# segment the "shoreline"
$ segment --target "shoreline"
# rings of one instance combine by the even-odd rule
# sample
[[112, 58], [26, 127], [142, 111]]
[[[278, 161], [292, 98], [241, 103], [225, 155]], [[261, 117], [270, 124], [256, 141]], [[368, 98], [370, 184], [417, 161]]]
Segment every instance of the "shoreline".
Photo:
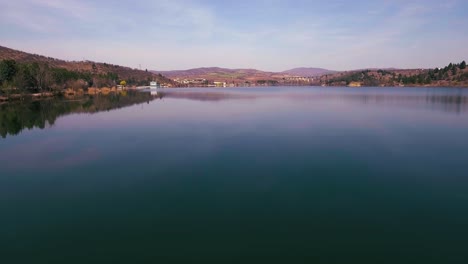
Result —
[[[75, 91], [68, 89], [61, 92], [53, 93], [52, 92], [38, 93], [12, 94], [8, 96], [2, 95], [0, 97], [0, 103], [4, 103], [21, 101], [28, 100], [40, 100], [63, 97], [67, 98], [68, 97], [82, 96], [86, 95], [90, 96], [97, 95], [103, 95], [120, 94], [125, 95], [129, 91], [137, 90], [131, 87], [129, 88], [118, 89], [114, 87], [112, 88], [103, 87], [105, 88], [88, 88], [88, 92], [82, 89]], [[317, 87], [342, 88], [348, 88], [352, 89], [361, 88], [393, 88], [397, 89], [402, 88], [451, 88], [468, 89], [468, 86], [433, 86], [429, 85], [425, 86], [355, 86], [321, 86], [323, 85], [285, 86], [278, 85], [276, 86], [246, 86], [224, 87], [193, 86], [189, 87], [178, 87], [179, 89], [202, 88], [214, 88], [218, 89], [233, 88], [243, 88], [282, 87], [286, 88], [291, 87], [309, 87], [313, 88]], [[170, 87], [165, 89], [171, 89]]]

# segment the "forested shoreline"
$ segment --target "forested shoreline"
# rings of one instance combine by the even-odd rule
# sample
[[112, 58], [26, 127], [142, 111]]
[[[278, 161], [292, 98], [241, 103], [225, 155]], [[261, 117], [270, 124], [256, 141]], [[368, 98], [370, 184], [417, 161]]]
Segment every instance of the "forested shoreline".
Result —
[[407, 70], [391, 70], [389, 69], [385, 70], [381, 69], [377, 70], [367, 70], [348, 72], [343, 72], [330, 75], [325, 75], [320, 78], [320, 82], [322, 85], [333, 86], [345, 86], [349, 85], [368, 86], [425, 86], [468, 87], [468, 70], [466, 66], [466, 62], [462, 61], [461, 63], [451, 63], [443, 68]]
[[85, 89], [92, 87], [96, 88], [109, 87], [114, 87], [122, 83], [129, 86], [147, 85], [152, 79], [151, 77], [143, 78], [134, 78], [122, 79], [118, 74], [111, 70], [113, 66], [105, 73], [97, 70], [96, 64], [93, 64], [94, 71], [77, 71], [56, 67], [52, 67], [46, 62], [34, 62], [30, 63], [18, 62], [14, 60], [2, 60], [0, 63], [0, 94], [4, 96], [9, 96], [15, 94], [21, 94], [40, 93], [47, 92], [57, 94], [62, 92], [66, 89], [70, 89], [74, 90]]

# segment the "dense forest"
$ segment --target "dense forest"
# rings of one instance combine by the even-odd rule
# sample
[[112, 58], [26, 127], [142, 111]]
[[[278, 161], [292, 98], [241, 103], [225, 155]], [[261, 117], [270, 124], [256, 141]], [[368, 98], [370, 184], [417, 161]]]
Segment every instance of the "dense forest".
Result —
[[367, 70], [348, 72], [344, 72], [331, 75], [325, 75], [320, 78], [321, 85], [338, 86], [349, 85], [354, 83], [358, 83], [363, 86], [432, 86], [468, 86], [468, 70], [464, 61], [458, 64], [452, 63], [443, 68], [412, 70]]

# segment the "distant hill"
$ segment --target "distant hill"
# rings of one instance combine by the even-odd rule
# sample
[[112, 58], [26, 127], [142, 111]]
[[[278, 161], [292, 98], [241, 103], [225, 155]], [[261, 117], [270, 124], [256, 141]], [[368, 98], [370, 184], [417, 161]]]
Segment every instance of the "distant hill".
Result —
[[153, 71], [153, 72], [162, 74], [168, 77], [175, 78], [183, 78], [183, 77], [187, 78], [191, 77], [193, 78], [207, 77], [208, 79], [215, 78], [247, 78], [250, 76], [256, 75], [269, 76], [274, 75], [274, 73], [268, 72], [252, 69], [231, 69], [216, 67], [204, 67], [202, 68], [197, 68], [185, 70], [163, 71]]
[[341, 86], [353, 85], [366, 86], [461, 86], [465, 87], [468, 86], [468, 69], [465, 62], [460, 63], [452, 63], [441, 69], [421, 69], [373, 68], [339, 72], [321, 68], [297, 68], [282, 72], [268, 72], [252, 69], [230, 69], [215, 67], [203, 68], [199, 68], [177, 71], [162, 71], [161, 73], [169, 77], [180, 80], [184, 80], [205, 79], [209, 81], [222, 81], [237, 84], [247, 83], [259, 85], [318, 85]]
[[203, 68], [197, 68], [185, 70], [165, 71], [152, 71], [155, 73], [159, 73], [170, 78], [180, 81], [185, 80], [187, 81], [204, 79], [210, 82], [216, 81], [239, 84], [246, 83], [256, 84], [260, 83], [277, 84], [305, 84], [310, 82], [308, 81], [298, 79], [302, 77], [315, 77], [330, 73], [335, 73], [335, 71], [317, 68], [300, 68], [284, 72], [271, 72], [252, 69], [232, 69], [216, 67], [205, 67]]
[[330, 70], [321, 68], [310, 68], [302, 67], [300, 68], [296, 68], [282, 72], [283, 74], [287, 74], [296, 76], [309, 77], [314, 77], [321, 76], [323, 75], [336, 73], [337, 71]]
[[[87, 81], [91, 85], [91, 79], [102, 78], [117, 80], [125, 80], [130, 84], [146, 83], [150, 80], [156, 80], [161, 83], [171, 86], [211, 85], [215, 82], [224, 82], [228, 85], [236, 86], [249, 85], [322, 85], [339, 86], [348, 85], [379, 86], [468, 86], [468, 69], [465, 62], [459, 63], [451, 63], [443, 69], [397, 69], [391, 68], [358, 70], [338, 72], [321, 68], [297, 68], [282, 72], [271, 72], [252, 69], [231, 69], [216, 67], [197, 68], [187, 70], [165, 71], [145, 71], [117, 65], [88, 61], [68, 61], [20, 51], [0, 46], [0, 61], [7, 60], [14, 60], [18, 63], [46, 63], [52, 68], [66, 70], [73, 73], [60, 72], [63, 76], [70, 78], [78, 76]], [[69, 84], [61, 80], [60, 84], [66, 86]]]
[[262, 71], [254, 69], [231, 69], [215, 67], [205, 67], [203, 68], [197, 68], [185, 70], [165, 71], [152, 71], [155, 73], [161, 74], [168, 77], [179, 81], [184, 80], [197, 80], [203, 79], [208, 81], [206, 82], [214, 82], [216, 81], [230, 83], [255, 83], [261, 81], [274, 82], [278, 82], [284, 78], [290, 76], [286, 74]]
[[68, 61], [40, 55], [28, 53], [22, 51], [11, 49], [6, 47], [0, 46], [0, 61], [5, 60], [14, 60], [19, 63], [47, 63], [50, 67], [57, 68], [62, 68], [70, 71], [81, 72], [89, 72], [96, 75], [112, 73], [113, 74], [117, 74], [119, 79], [130, 80], [128, 79], [141, 80], [154, 79], [161, 83], [170, 84], [175, 84], [172, 80], [162, 76], [150, 72], [112, 64], [89, 61]]

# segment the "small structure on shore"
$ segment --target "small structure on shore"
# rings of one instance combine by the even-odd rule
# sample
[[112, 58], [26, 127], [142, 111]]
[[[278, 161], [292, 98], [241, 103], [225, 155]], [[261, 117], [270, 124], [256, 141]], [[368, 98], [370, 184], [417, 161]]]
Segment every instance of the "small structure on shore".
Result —
[[348, 87], [361, 87], [362, 86], [361, 82], [350, 82], [348, 85]]
[[161, 87], [160, 84], [159, 85], [156, 81], [152, 81], [151, 83], [150, 81], [150, 89], [156, 89]]
[[214, 83], [215, 87], [226, 87], [227, 85], [227, 83], [225, 82], [219, 82], [215, 81]]

